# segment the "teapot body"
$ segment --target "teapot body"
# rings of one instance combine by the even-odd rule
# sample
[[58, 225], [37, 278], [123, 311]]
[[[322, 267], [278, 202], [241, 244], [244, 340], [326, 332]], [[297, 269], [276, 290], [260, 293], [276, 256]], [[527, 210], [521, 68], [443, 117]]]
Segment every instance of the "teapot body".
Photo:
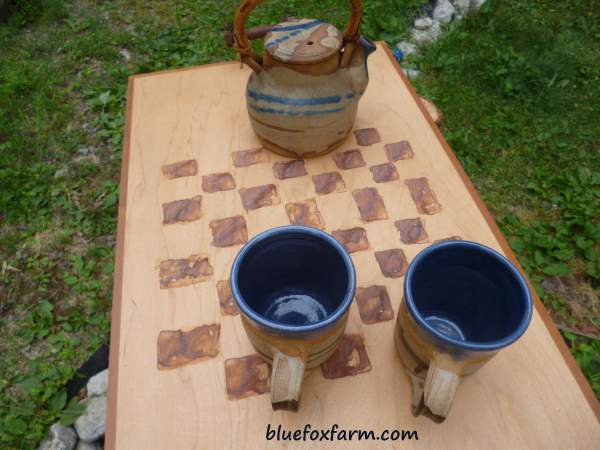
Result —
[[262, 57], [253, 51], [244, 26], [246, 19], [250, 13], [263, 0], [245, 0], [236, 13], [234, 28], [235, 45], [242, 61], [252, 68], [246, 91], [246, 101], [249, 117], [253, 128], [265, 147], [284, 156], [305, 158], [327, 153], [343, 142], [351, 131], [355, 120], [359, 101], [368, 84], [367, 58], [375, 48], [373, 43], [359, 34], [360, 23], [363, 9], [362, 0], [349, 0], [350, 18], [343, 33], [331, 24], [316, 19], [290, 19], [270, 28], [265, 37], [265, 51]]
[[254, 130], [266, 147], [275, 152], [286, 156], [306, 158], [327, 153], [343, 142], [352, 129], [356, 116], [359, 101], [368, 84], [368, 76], [364, 46], [358, 46], [349, 65], [343, 68], [339, 68], [336, 54], [335, 70], [319, 74], [304, 73], [284, 65], [276, 64], [257, 73], [252, 73], [249, 79], [246, 92], [246, 99], [249, 117]]

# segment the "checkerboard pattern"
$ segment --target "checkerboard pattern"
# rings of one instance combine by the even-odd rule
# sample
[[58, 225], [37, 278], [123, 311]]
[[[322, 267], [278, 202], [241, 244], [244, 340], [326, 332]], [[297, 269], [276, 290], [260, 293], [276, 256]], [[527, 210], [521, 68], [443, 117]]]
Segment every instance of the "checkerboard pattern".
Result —
[[[242, 149], [232, 152], [232, 172], [202, 173], [201, 162], [193, 160], [177, 161], [161, 167], [165, 181], [185, 177], [199, 177], [201, 192], [191, 198], [173, 199], [163, 204], [163, 227], [202, 219], [207, 221], [207, 230], [212, 236], [212, 245], [216, 247], [242, 246], [249, 238], [247, 218], [262, 208], [281, 208], [289, 223], [315, 227], [330, 233], [352, 254], [359, 252], [371, 253], [384, 278], [400, 278], [406, 273], [409, 262], [401, 246], [431, 243], [426, 216], [440, 213], [442, 209], [426, 177], [402, 178], [398, 169], [404, 161], [416, 157], [411, 145], [407, 140], [383, 143], [376, 128], [368, 128], [354, 131], [357, 148], [340, 150], [319, 158], [330, 158], [332, 171], [312, 172], [310, 160], [288, 159], [273, 155], [263, 148]], [[162, 330], [158, 337], [158, 370], [167, 370], [213, 358], [219, 353], [220, 324], [201, 324], [192, 330]], [[229, 281], [214, 279], [211, 259], [203, 254], [194, 254], [182, 259], [170, 259], [161, 262], [158, 273], [160, 289], [175, 289], [197, 283], [212, 283], [222, 316], [239, 316], [239, 311], [232, 296]], [[235, 401], [270, 391], [270, 366], [256, 354], [227, 359], [224, 364], [227, 399]], [[346, 333], [333, 356], [320, 367], [324, 378], [331, 379], [357, 375], [372, 370], [363, 335]], [[371, 326], [393, 319], [395, 314], [387, 289], [384, 285], [357, 286], [355, 300], [362, 323]], [[239, 214], [229, 217], [204, 217], [202, 197], [236, 189], [239, 196]], [[408, 190], [418, 212], [417, 217], [394, 217], [385, 206], [387, 202], [398, 201], [380, 187], [388, 183], [402, 183]], [[328, 212], [323, 206], [323, 198], [336, 196], [349, 202], [348, 215], [356, 218], [352, 227], [338, 228], [328, 226]], [[389, 248], [373, 248], [367, 225], [379, 221], [389, 221], [397, 232], [396, 244], [389, 240]], [[272, 177], [261, 184], [244, 185], [243, 171], [260, 164], [272, 164]], [[302, 177], [307, 180], [304, 198], [287, 202], [282, 194], [287, 184]], [[377, 146], [383, 147], [385, 158], [375, 164], [368, 164], [364, 154]], [[351, 177], [367, 181], [360, 188], [349, 182]], [[355, 177], [357, 171], [365, 172], [359, 177]]]

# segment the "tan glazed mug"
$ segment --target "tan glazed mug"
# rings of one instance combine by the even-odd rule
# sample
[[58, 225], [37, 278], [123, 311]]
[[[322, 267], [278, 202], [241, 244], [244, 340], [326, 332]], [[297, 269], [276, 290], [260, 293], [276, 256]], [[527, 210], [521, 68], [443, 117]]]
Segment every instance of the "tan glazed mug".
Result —
[[318, 366], [331, 356], [336, 349], [345, 329], [355, 290], [355, 272], [351, 258], [341, 244], [330, 235], [317, 229], [300, 226], [286, 226], [268, 230], [254, 237], [240, 251], [233, 264], [231, 274], [231, 287], [234, 298], [241, 312], [242, 322], [250, 341], [261, 356], [272, 363], [271, 398], [273, 409], [298, 410], [301, 388], [305, 371]]
[[447, 241], [432, 246], [419, 253], [409, 267], [404, 280], [404, 297], [399, 310], [394, 336], [397, 351], [412, 383], [412, 408], [415, 415], [425, 412], [431, 413], [436, 420], [442, 420], [448, 415], [461, 378], [476, 371], [501, 349], [513, 343], [526, 331], [532, 317], [532, 300], [527, 284], [518, 270], [504, 256], [489, 248], [477, 243], [465, 241]]

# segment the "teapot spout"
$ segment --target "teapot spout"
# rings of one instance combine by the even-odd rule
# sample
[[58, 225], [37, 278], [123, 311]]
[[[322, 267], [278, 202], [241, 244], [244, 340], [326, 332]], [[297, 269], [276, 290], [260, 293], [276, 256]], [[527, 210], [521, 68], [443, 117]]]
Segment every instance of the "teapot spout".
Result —
[[362, 35], [359, 38], [359, 42], [362, 47], [363, 47], [364, 51], [364, 55], [365, 59], [369, 57], [376, 49], [376, 46], [373, 41], [366, 37]]

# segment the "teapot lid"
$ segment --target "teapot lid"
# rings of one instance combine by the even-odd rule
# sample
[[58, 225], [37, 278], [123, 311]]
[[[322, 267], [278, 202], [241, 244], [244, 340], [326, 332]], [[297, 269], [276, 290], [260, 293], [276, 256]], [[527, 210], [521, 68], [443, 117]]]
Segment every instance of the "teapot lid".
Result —
[[343, 36], [336, 27], [323, 21], [312, 19], [300, 19], [283, 22], [273, 27], [265, 38], [265, 48], [274, 59], [287, 63], [304, 64], [315, 63], [327, 58], [340, 51], [343, 43]]

